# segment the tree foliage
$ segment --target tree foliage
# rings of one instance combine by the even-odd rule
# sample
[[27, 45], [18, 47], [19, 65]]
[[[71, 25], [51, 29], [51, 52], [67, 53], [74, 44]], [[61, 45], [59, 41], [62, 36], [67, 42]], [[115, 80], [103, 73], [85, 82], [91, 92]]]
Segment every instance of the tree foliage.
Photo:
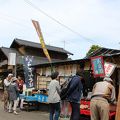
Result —
[[102, 47], [98, 46], [99, 45], [92, 45], [86, 55], [87, 56], [88, 56], [92, 53]]

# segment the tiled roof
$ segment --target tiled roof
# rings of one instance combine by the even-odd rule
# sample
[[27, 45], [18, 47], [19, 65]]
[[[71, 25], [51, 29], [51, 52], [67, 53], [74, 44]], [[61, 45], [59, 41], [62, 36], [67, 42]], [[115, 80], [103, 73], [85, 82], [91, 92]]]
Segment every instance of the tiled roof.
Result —
[[[39, 43], [37, 43], [29, 41], [18, 39], [17, 38], [15, 39], [14, 40], [10, 47], [12, 48], [14, 43], [16, 42], [17, 44], [31, 47], [37, 48], [41, 48], [42, 50], [41, 44]], [[73, 55], [73, 54], [69, 52], [62, 48], [48, 45], [46, 45], [46, 46], [49, 52], [50, 51], [54, 51], [68, 54]]]
[[5, 57], [9, 57], [9, 53], [16, 53], [19, 57], [21, 55], [16, 49], [12, 48], [1, 47], [0, 50], [1, 48], [2, 52], [7, 56]]
[[[1, 47], [0, 50], [1, 48], [1, 50], [8, 59], [9, 57], [9, 53], [16, 53], [17, 55], [17, 59], [16, 59], [18, 64], [24, 64], [22, 63], [23, 61], [23, 57], [16, 49], [12, 48]], [[33, 61], [32, 65], [41, 64], [49, 63], [48, 59], [45, 57], [43, 57], [33, 56]], [[52, 62], [57, 62], [62, 61], [64, 60], [56, 59], [52, 59]], [[24, 57], [27, 56], [26, 54]]]

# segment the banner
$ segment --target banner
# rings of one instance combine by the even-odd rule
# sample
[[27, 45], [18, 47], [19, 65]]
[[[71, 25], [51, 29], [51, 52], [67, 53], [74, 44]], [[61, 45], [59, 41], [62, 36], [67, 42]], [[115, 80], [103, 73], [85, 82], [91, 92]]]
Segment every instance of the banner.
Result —
[[49, 55], [48, 51], [45, 45], [45, 44], [42, 33], [40, 27], [39, 23], [37, 22], [39, 21], [32, 20], [32, 22], [34, 26], [39, 37], [42, 48], [44, 53], [48, 59], [51, 64], [51, 59]]
[[105, 74], [104, 67], [103, 57], [101, 56], [97, 56], [95, 57], [91, 57], [91, 62], [92, 66], [93, 74], [95, 77], [104, 77]]
[[106, 77], [110, 77], [114, 71], [116, 66], [116, 64], [111, 63], [107, 62], [106, 61], [104, 65], [105, 71], [105, 75]]
[[24, 56], [23, 59], [23, 64], [24, 74], [25, 78], [26, 88], [33, 88], [34, 86], [34, 81], [35, 83], [34, 79], [33, 68], [32, 70], [31, 66], [33, 62], [33, 56]]

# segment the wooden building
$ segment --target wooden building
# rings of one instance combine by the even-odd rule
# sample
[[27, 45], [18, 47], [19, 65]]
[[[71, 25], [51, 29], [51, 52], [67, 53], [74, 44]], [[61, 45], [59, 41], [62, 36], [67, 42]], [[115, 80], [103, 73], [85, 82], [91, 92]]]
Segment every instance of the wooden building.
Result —
[[[18, 39], [14, 39], [12, 43], [11, 44], [10, 48], [2, 47], [0, 47], [0, 57], [1, 55], [0, 62], [0, 80], [2, 80], [6, 77], [9, 72], [15, 73], [15, 66], [12, 66], [8, 65], [9, 53], [16, 53], [16, 69], [17, 67], [16, 71], [17, 75], [20, 74], [24, 75], [23, 67], [24, 63], [23, 58], [27, 57], [28, 56], [34, 57], [33, 58], [32, 66], [33, 65], [44, 63], [47, 63], [48, 61], [48, 60], [44, 54], [41, 46], [39, 43], [32, 42], [24, 40]], [[62, 48], [48, 45], [46, 45], [47, 48], [49, 53], [52, 60], [53, 61], [68, 60], [69, 55], [73, 55], [73, 54], [69, 52]]]

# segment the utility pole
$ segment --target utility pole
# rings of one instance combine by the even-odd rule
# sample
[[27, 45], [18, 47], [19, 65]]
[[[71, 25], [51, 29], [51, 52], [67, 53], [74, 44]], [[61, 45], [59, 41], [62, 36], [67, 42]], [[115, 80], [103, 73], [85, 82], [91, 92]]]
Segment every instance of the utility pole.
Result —
[[[119, 82], [119, 92], [117, 104], [116, 115], [115, 120], [120, 120], [120, 79]], [[120, 45], [120, 42], [118, 44]], [[120, 48], [120, 47], [119, 45], [119, 50]], [[119, 72], [120, 72], [120, 71], [119, 70]]]
[[65, 47], [66, 43], [66, 41], [64, 40], [60, 42], [64, 43], [63, 44], [63, 48], [65, 49], [66, 45]]
[[66, 41], [64, 40], [63, 42], [64, 46], [64, 50], [65, 48]]
[[120, 49], [120, 42], [118, 42], [119, 46], [119, 51]]
[[116, 115], [115, 120], [120, 120], [120, 83], [119, 86], [119, 92], [117, 104]]

